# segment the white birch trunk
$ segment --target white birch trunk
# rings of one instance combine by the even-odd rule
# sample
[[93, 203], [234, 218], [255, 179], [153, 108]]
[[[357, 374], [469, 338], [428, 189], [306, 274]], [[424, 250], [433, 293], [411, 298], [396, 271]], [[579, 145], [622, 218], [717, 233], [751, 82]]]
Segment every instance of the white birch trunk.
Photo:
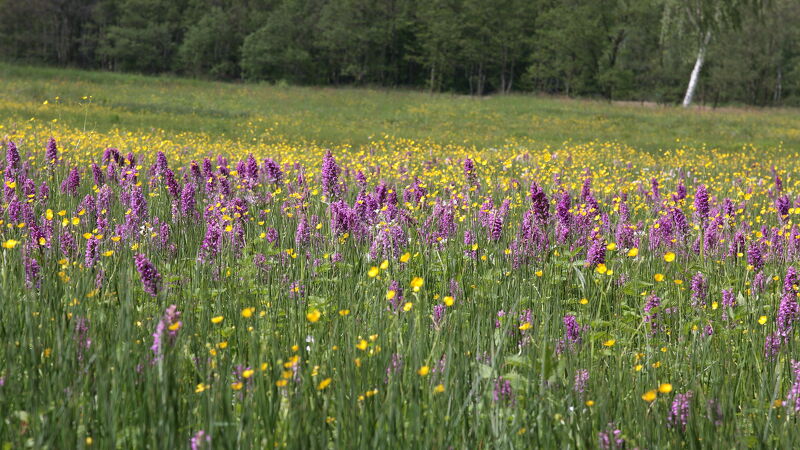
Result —
[[701, 69], [703, 65], [708, 44], [711, 37], [711, 32], [706, 32], [705, 36], [698, 50], [697, 58], [694, 66], [683, 102], [683, 107], [687, 107], [691, 105], [697, 86]]

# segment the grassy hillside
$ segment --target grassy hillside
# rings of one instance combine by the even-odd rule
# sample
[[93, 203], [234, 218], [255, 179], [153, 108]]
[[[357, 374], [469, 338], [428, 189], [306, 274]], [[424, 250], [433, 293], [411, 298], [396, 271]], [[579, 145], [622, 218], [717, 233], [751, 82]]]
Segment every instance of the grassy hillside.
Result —
[[312, 140], [323, 143], [363, 144], [382, 134], [418, 139], [428, 138], [436, 142], [496, 146], [511, 140], [534, 141], [538, 144], [558, 146], [567, 141], [578, 143], [594, 140], [620, 142], [643, 150], [654, 151], [685, 145], [717, 147], [724, 150], [734, 150], [746, 145], [762, 148], [780, 145], [791, 148], [800, 144], [800, 111], [788, 109], [758, 109], [685, 110], [675, 107], [573, 100], [517, 95], [482, 98], [392, 90], [314, 88], [247, 84], [231, 84], [165, 77], [150, 77], [0, 64], [0, 122], [8, 125], [30, 119], [56, 120], [68, 126], [99, 131], [115, 128], [134, 130], [161, 128], [169, 132], [202, 132], [234, 138], [244, 136], [244, 130], [266, 129], [291, 141]]

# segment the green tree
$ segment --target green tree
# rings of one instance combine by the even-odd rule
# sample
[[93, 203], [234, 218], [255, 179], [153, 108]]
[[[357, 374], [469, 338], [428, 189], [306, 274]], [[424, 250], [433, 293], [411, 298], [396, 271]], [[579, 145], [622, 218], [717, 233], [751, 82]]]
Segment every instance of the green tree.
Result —
[[613, 17], [617, 9], [617, 0], [555, 0], [542, 5], [543, 9], [537, 18], [534, 50], [532, 56], [532, 62], [527, 74], [538, 90], [569, 95], [594, 95], [602, 92], [598, 75], [602, 57], [606, 54], [610, 39], [618, 33], [611, 25]]
[[125, 0], [119, 5], [117, 21], [115, 25], [110, 26], [97, 52], [109, 59], [113, 68], [153, 73], [166, 71], [173, 67], [173, 61], [181, 36], [180, 30], [181, 16], [184, 9], [184, 1], [140, 0]]
[[462, 32], [462, 24], [458, 16], [461, 0], [431, 0], [421, 4], [416, 19], [419, 23], [418, 38], [419, 43], [418, 52], [410, 57], [421, 63], [428, 73], [427, 80], [427, 86], [432, 91], [440, 91], [445, 88], [452, 79], [457, 63], [456, 56], [460, 49], [460, 39]]
[[722, 33], [726, 30], [739, 28], [743, 14], [748, 7], [757, 12], [762, 6], [762, 0], [666, 0], [664, 12], [664, 31], [665, 35], [683, 34], [688, 36], [692, 46], [696, 51], [696, 57], [684, 98], [682, 103], [684, 107], [690, 106], [693, 100], [702, 68], [705, 62], [706, 54], [713, 35]]
[[316, 59], [318, 51], [315, 47], [314, 30], [319, 17], [319, 12], [324, 3], [324, 0], [285, 0], [268, 16], [263, 25], [244, 39], [241, 52], [242, 56], [241, 66], [244, 78], [251, 80], [284, 80], [300, 83], [311, 83], [324, 81], [318, 74], [326, 69], [320, 66]]
[[217, 7], [213, 7], [198, 20], [188, 27], [178, 51], [179, 67], [192, 75], [202, 75], [207, 74], [217, 78], [233, 78], [239, 75], [239, 54], [243, 40], [238, 28], [228, 13]]

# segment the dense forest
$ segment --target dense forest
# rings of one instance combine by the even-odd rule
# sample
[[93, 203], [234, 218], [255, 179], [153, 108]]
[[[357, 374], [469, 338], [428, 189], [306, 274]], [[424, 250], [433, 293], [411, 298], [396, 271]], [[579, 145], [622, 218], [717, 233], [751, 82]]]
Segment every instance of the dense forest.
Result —
[[709, 104], [800, 105], [800, 0], [781, 0], [287, 0], [0, 0], [0, 58], [9, 61], [143, 73], [172, 73], [206, 78], [316, 85], [358, 85], [399, 86], [478, 95], [526, 90], [561, 95], [675, 103], [692, 101], [686, 94], [690, 77], [697, 82], [693, 100]]

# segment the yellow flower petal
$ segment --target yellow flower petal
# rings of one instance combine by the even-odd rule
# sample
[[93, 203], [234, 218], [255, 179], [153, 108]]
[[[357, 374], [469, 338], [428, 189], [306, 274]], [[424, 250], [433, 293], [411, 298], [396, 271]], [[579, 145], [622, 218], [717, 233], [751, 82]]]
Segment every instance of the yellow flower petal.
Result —
[[306, 314], [306, 317], [308, 321], [312, 323], [316, 323], [320, 318], [321, 317], [321, 313], [318, 309], [314, 309]]

